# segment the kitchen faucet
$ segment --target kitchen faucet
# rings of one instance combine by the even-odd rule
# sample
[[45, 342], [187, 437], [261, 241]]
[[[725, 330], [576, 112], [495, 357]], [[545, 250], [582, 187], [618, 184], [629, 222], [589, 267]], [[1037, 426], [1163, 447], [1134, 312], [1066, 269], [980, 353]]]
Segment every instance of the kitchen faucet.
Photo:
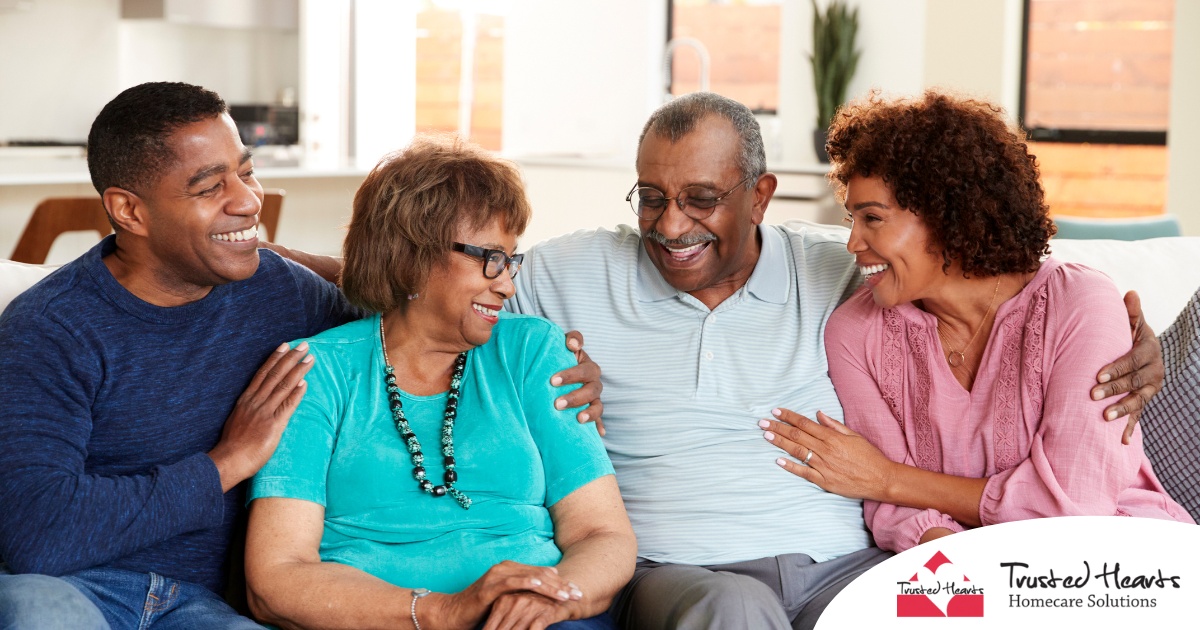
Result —
[[674, 97], [671, 93], [672, 79], [672, 60], [675, 49], [681, 46], [690, 47], [697, 51], [700, 61], [700, 91], [709, 91], [710, 56], [705, 45], [698, 39], [687, 37], [671, 39], [666, 45], [663, 57], [664, 103], [669, 101]]

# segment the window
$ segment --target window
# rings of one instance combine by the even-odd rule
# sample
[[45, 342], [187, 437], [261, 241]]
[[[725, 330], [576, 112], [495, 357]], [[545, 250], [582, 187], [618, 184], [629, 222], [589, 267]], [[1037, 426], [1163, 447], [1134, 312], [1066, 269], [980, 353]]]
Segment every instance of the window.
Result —
[[[416, 126], [418, 132], [436, 131], [456, 132], [485, 148], [499, 150], [501, 146], [504, 20], [502, 15], [492, 15], [470, 8], [471, 3], [462, 3], [464, 8], [453, 8], [445, 2], [423, 0], [416, 16], [417, 50]], [[486, 3], [474, 3], [481, 8]]]
[[1031, 136], [1031, 149], [1039, 158], [1048, 202], [1054, 214], [1119, 217], [1161, 214], [1165, 206], [1167, 154], [1165, 149], [1168, 115], [1174, 0], [1026, 0], [1023, 78], [1021, 89], [1021, 121]]
[[781, 0], [744, 0], [736, 2], [709, 0], [668, 0], [668, 40], [675, 42], [673, 47], [670, 92], [675, 95], [701, 90], [701, 54], [691, 42], [700, 42], [709, 57], [708, 90], [734, 99], [759, 112], [777, 111], [779, 98], [779, 67]]

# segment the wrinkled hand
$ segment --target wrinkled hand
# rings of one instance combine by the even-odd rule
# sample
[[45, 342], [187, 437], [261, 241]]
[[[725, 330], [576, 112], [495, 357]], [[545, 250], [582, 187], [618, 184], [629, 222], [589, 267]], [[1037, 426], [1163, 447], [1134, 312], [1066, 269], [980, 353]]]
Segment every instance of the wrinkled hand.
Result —
[[559, 575], [556, 568], [532, 566], [506, 560], [492, 567], [463, 591], [451, 595], [435, 594], [426, 598], [431, 605], [428, 619], [436, 619], [448, 628], [476, 628], [483, 620], [495, 603], [504, 595], [520, 593], [535, 594], [549, 601], [563, 603], [581, 600], [583, 595], [577, 587]]
[[1091, 394], [1093, 400], [1099, 400], [1112, 396], [1126, 394], [1123, 398], [1105, 409], [1104, 415], [1106, 422], [1127, 416], [1127, 425], [1122, 438], [1123, 444], [1128, 444], [1145, 404], [1161, 389], [1165, 375], [1161, 346], [1151, 329], [1145, 323], [1138, 295], [1131, 291], [1124, 296], [1133, 338], [1133, 347], [1129, 353], [1102, 368], [1096, 377], [1099, 384], [1093, 388]]
[[531, 593], [511, 593], [500, 596], [493, 606], [484, 625], [482, 630], [543, 630], [552, 624], [572, 618], [571, 603], [552, 600], [540, 595]]
[[776, 461], [781, 467], [829, 492], [855, 499], [869, 499], [885, 502], [885, 497], [895, 464], [867, 440], [841, 423], [821, 412], [817, 414], [819, 425], [806, 417], [786, 409], [773, 410], [774, 420], [762, 420], [759, 424], [764, 430], [764, 437], [800, 462], [807, 460], [807, 465], [781, 457]]
[[284, 428], [306, 391], [306, 382], [302, 379], [312, 366], [313, 358], [307, 354], [308, 343], [302, 343], [290, 351], [287, 344], [283, 344], [272, 353], [260, 368], [245, 391], [240, 395], [231, 414], [226, 420], [220, 441], [208, 454], [216, 464], [224, 491], [228, 491], [242, 481], [254, 475], [269, 459], [277, 447]]
[[555, 400], [556, 410], [586, 405], [588, 406], [577, 414], [578, 421], [582, 423], [594, 421], [600, 436], [606, 435], [602, 418], [603, 404], [600, 398], [603, 386], [600, 380], [601, 371], [598, 365], [592, 361], [583, 348], [583, 336], [577, 331], [566, 332], [566, 347], [575, 354], [578, 365], [553, 375], [550, 383], [556, 387], [569, 384], [582, 383], [581, 387]]

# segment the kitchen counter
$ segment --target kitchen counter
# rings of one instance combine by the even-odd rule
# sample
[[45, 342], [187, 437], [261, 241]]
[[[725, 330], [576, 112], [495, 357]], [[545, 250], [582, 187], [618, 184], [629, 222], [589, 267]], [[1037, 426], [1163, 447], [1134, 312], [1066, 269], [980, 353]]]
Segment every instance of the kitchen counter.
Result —
[[[91, 184], [83, 149], [75, 147], [0, 147], [0, 186]], [[266, 149], [255, 155], [255, 173], [260, 180], [343, 177], [363, 178], [371, 169], [347, 163], [332, 163], [328, 161], [306, 160], [289, 151], [269, 153]]]
[[[0, 147], [0, 186], [72, 184], [90, 184], [84, 150], [78, 147]], [[338, 177], [365, 177], [371, 166], [361, 166], [346, 160], [317, 160], [304, 157], [296, 149], [288, 147], [260, 147], [255, 150], [255, 172], [259, 179], [284, 179]], [[610, 156], [566, 155], [555, 154], [506, 156], [524, 167], [576, 168], [627, 171], [632, 167], [632, 161]], [[823, 176], [828, 172], [829, 164], [809, 163], [776, 163], [768, 166], [770, 171], [780, 175]]]
[[[353, 195], [370, 169], [347, 163], [330, 163], [301, 159], [290, 151], [279, 151], [269, 147], [260, 147], [255, 154], [255, 173], [264, 188], [283, 189], [286, 193], [277, 239], [290, 246], [317, 253], [335, 254], [340, 252], [342, 229], [348, 220]], [[0, 147], [0, 256], [6, 257], [10, 255], [35, 206], [45, 198], [60, 196], [95, 196], [82, 147]], [[52, 248], [47, 262], [62, 263], [72, 259], [95, 243], [95, 233], [65, 233]]]

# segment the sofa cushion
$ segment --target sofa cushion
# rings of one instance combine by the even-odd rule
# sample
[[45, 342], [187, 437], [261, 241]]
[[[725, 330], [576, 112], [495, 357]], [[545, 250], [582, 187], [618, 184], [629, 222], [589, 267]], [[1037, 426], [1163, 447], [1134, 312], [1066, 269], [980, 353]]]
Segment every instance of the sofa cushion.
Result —
[[10, 260], [0, 259], [0, 313], [4, 310], [11, 300], [57, 268], [55, 265], [33, 265], [15, 262]]
[[1122, 292], [1133, 290], [1138, 292], [1147, 324], [1158, 334], [1162, 333], [1179, 315], [1200, 285], [1200, 237], [1166, 237], [1134, 241], [1053, 239], [1050, 243], [1052, 255], [1060, 259], [1083, 264], [1097, 269], [1108, 275]]

